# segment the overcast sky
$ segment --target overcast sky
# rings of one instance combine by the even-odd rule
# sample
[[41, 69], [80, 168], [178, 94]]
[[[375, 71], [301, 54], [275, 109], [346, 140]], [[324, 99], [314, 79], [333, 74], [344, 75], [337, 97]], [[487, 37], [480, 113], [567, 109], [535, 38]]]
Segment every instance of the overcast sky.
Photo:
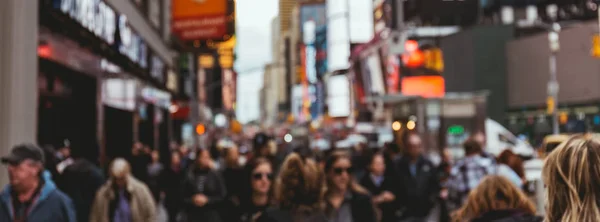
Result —
[[237, 117], [242, 122], [247, 122], [259, 118], [259, 91], [262, 86], [262, 67], [271, 61], [271, 21], [278, 13], [278, 0], [237, 0], [237, 28], [236, 32], [237, 40], [237, 58], [235, 66], [238, 72], [237, 105]]

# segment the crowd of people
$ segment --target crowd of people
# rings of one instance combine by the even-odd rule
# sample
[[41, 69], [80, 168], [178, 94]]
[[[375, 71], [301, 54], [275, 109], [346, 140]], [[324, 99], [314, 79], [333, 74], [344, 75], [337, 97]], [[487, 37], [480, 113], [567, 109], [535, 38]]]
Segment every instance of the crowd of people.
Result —
[[574, 136], [548, 155], [543, 170], [544, 182], [547, 187], [547, 215], [539, 215], [527, 194], [527, 187], [521, 158], [507, 150], [496, 157], [485, 152], [485, 137], [478, 133], [464, 143], [465, 157], [455, 162], [447, 152], [443, 152], [441, 163], [435, 164], [425, 155], [422, 138], [416, 133], [409, 132], [380, 149], [368, 149], [360, 145], [350, 149], [313, 150], [304, 144], [277, 144], [267, 135], [260, 133], [253, 139], [253, 150], [243, 153], [234, 143], [224, 146], [216, 145], [209, 149], [191, 149], [173, 144], [167, 160], [161, 161], [160, 153], [139, 143], [134, 144], [130, 157], [115, 158], [105, 171], [73, 149], [48, 150], [29, 144], [15, 146], [8, 155], [1, 159], [8, 167], [10, 182], [0, 194], [0, 221], [19, 222], [62, 222], [141, 222], [158, 221], [159, 206], [165, 207], [170, 222], [191, 222], [196, 221], [219, 222], [237, 221], [276, 222], [331, 222], [468, 221], [524, 222], [545, 220], [555, 222], [600, 221], [600, 139], [585, 135]]

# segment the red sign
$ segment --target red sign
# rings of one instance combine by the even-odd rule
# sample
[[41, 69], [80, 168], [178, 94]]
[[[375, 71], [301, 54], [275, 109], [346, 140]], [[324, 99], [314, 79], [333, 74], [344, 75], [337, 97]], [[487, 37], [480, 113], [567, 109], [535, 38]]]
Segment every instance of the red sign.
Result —
[[427, 98], [437, 98], [445, 96], [445, 82], [443, 76], [413, 76], [411, 77], [404, 77], [401, 84], [402, 90], [402, 95], [421, 96]]
[[195, 40], [202, 40], [218, 38], [222, 38], [227, 32], [227, 26], [228, 20], [227, 13], [227, 0], [204, 0], [200, 1], [196, 0], [172, 0], [172, 32], [184, 41]]
[[227, 16], [223, 15], [208, 15], [195, 17], [173, 19], [172, 29], [175, 34], [180, 38], [185, 41], [190, 40], [209, 39], [220, 38], [227, 34]]

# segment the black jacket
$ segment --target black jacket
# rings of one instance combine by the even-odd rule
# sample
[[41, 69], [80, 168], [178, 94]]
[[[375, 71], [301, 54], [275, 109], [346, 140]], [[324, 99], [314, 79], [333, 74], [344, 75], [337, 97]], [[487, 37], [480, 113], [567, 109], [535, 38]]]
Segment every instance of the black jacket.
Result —
[[367, 174], [361, 179], [360, 184], [370, 192], [372, 196], [377, 196], [386, 191], [390, 192], [396, 196], [396, 201], [385, 203], [379, 204], [377, 207], [381, 210], [382, 216], [381, 221], [384, 222], [394, 221], [394, 222], [398, 221], [397, 215], [398, 203], [398, 189], [400, 185], [392, 176], [384, 177], [382, 182], [379, 187], [375, 185], [371, 177], [371, 174]]
[[[351, 192], [350, 198], [350, 205], [352, 213], [352, 218], [353, 222], [371, 222], [376, 221], [377, 217], [376, 216], [375, 209], [372, 203], [370, 196], [362, 194], [355, 192]], [[328, 202], [326, 213], [329, 215], [332, 209], [331, 205]]]
[[328, 220], [323, 212], [311, 212], [307, 211], [303, 212], [297, 212], [299, 211], [294, 212], [288, 209], [270, 208], [265, 211], [257, 220], [257, 222], [327, 222]]
[[[226, 189], [223, 180], [218, 172], [210, 170], [200, 170], [193, 167], [187, 172], [182, 191], [185, 208], [185, 216], [189, 222], [197, 221], [214, 222], [219, 222], [223, 221], [219, 211], [223, 206], [226, 195]], [[207, 196], [208, 202], [205, 206], [201, 207], [194, 205], [193, 198], [195, 194], [203, 194]]]
[[440, 185], [437, 171], [435, 166], [423, 156], [419, 157], [416, 163], [416, 176], [413, 176], [410, 170], [410, 161], [408, 157], [404, 156], [396, 162], [396, 170], [400, 184], [397, 199], [398, 199], [401, 213], [401, 218], [406, 218], [415, 217], [419, 218], [426, 217], [435, 205], [438, 199], [440, 190]]
[[471, 222], [542, 222], [543, 218], [538, 216], [532, 215], [519, 210], [498, 210], [496, 211], [491, 211], [486, 213], [475, 219], [471, 220]]
[[76, 209], [77, 217], [77, 221], [81, 222], [85, 222], [89, 221], [90, 210], [98, 190], [104, 183], [104, 178], [99, 168], [86, 159], [78, 158], [70, 165], [64, 169], [63, 173], [60, 177], [60, 182], [58, 185], [60, 189], [72, 199]]

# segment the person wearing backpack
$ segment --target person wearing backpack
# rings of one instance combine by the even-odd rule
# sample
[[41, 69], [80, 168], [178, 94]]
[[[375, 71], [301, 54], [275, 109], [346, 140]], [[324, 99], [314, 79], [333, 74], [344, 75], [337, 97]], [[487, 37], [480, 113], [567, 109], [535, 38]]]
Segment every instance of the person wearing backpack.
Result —
[[474, 139], [468, 139], [463, 145], [466, 157], [456, 162], [451, 171], [449, 180], [448, 180], [446, 185], [448, 189], [448, 209], [451, 210], [457, 209], [461, 206], [471, 190], [475, 188], [481, 181], [484, 177], [490, 174], [495, 174], [496, 168], [493, 159], [482, 156], [483, 150], [480, 142]]

